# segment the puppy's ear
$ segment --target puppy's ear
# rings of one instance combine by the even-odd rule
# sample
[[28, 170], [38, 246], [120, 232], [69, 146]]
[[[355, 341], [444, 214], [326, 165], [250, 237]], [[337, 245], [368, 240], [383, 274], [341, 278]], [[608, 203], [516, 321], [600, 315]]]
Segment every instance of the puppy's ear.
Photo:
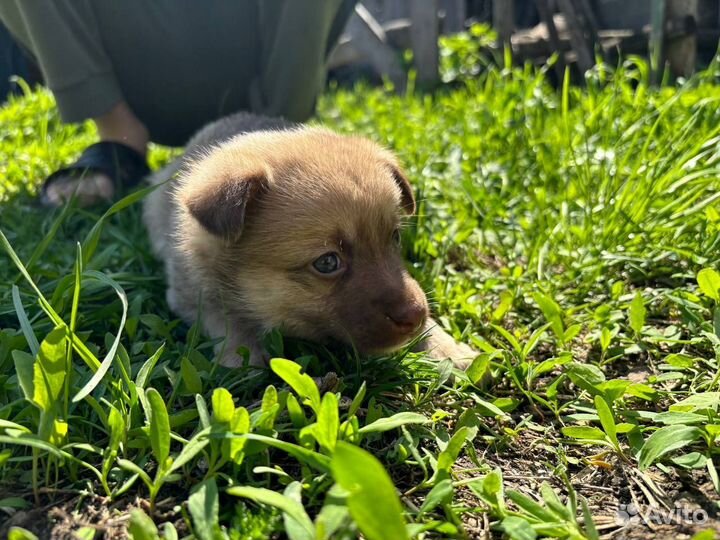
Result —
[[401, 202], [400, 200], [401, 208], [409, 215], [413, 215], [416, 210], [416, 204], [413, 189], [403, 171], [398, 166], [391, 164], [391, 171], [396, 183], [400, 189], [401, 195]]
[[266, 172], [259, 170], [255, 172], [243, 174], [207, 185], [184, 198], [184, 203], [192, 216], [209, 232], [217, 236], [233, 241], [238, 239], [241, 235], [248, 207], [267, 186], [268, 181]]

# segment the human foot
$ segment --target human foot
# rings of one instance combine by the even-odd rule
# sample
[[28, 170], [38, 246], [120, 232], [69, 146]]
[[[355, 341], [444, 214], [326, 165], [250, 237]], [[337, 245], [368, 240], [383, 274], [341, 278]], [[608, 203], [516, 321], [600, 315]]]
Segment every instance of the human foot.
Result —
[[144, 156], [131, 147], [117, 142], [105, 141], [88, 146], [75, 163], [50, 175], [46, 180], [41, 190], [40, 198], [43, 205], [51, 207], [60, 206], [75, 196], [80, 207], [113, 200], [119, 191], [135, 185], [150, 172]]

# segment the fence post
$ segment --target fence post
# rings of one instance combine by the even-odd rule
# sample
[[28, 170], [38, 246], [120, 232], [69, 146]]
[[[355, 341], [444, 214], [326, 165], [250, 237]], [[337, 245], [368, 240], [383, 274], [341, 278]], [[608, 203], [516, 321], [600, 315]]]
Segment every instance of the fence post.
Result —
[[445, 33], [455, 33], [463, 31], [465, 26], [466, 10], [465, 0], [442, 0], [440, 6], [445, 12], [445, 23], [443, 28]]
[[514, 28], [514, 0], [493, 0], [493, 26], [497, 33], [501, 46], [511, 46], [511, 38]]
[[437, 0], [413, 0], [410, 4], [411, 34], [411, 42], [418, 83], [424, 86], [431, 86], [437, 83], [439, 78], [439, 53], [438, 49], [439, 27], [437, 4]]
[[670, 28], [665, 45], [665, 54], [672, 74], [677, 77], [689, 77], [695, 70], [697, 51], [697, 34], [698, 0], [667, 0], [666, 13], [666, 21], [679, 28]]

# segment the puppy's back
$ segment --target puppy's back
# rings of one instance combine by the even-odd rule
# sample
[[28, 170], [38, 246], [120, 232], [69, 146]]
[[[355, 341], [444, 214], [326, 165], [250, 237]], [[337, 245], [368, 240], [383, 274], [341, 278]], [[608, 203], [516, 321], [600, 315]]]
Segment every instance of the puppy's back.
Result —
[[193, 155], [205, 148], [217, 145], [240, 134], [270, 130], [281, 130], [291, 128], [294, 124], [279, 118], [271, 118], [244, 112], [240, 112], [220, 119], [206, 126], [195, 134], [188, 142], [185, 153], [185, 157]]

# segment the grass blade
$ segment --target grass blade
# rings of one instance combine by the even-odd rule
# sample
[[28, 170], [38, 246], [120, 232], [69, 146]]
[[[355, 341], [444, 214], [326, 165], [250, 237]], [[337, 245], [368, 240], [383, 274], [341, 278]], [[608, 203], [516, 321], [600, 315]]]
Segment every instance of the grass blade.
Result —
[[359, 433], [376, 433], [391, 430], [409, 424], [424, 424], [429, 422], [430, 420], [422, 414], [410, 412], [401, 412], [389, 417], [381, 418], [359, 429]]
[[23, 306], [21, 301], [18, 287], [15, 285], [12, 286], [12, 297], [13, 303], [23, 334], [25, 337], [33, 357], [37, 356], [39, 349], [39, 344]]
[[162, 184], [152, 185], [131, 193], [112, 205], [95, 223], [82, 244], [84, 254], [83, 263], [87, 265], [97, 248], [102, 230], [104, 224], [108, 218], [141, 200], [150, 193], [162, 185]]
[[155, 457], [160, 467], [163, 467], [169, 455], [170, 445], [170, 425], [166, 405], [158, 391], [151, 387], [146, 393], [147, 400], [150, 408], [148, 417], [151, 446]]
[[[55, 311], [30, 276], [27, 270], [13, 249], [3, 232], [0, 229], [0, 244], [36, 294], [40, 305], [55, 326], [64, 324], [63, 320]], [[81, 340], [73, 333], [70, 332], [70, 337], [72, 345], [81, 357], [91, 369], [96, 370], [100, 367], [100, 362]]]
[[127, 318], [128, 306], [127, 298], [124, 291], [117, 282], [101, 273], [93, 270], [89, 270], [84, 273], [85, 277], [96, 280], [113, 288], [120, 299], [123, 309], [120, 323], [114, 341], [102, 363], [85, 386], [74, 396], [72, 402], [79, 402], [92, 392], [106, 374], [110, 367], [117, 351], [125, 324]]
[[301, 527], [304, 534], [301, 538], [304, 540], [313, 540], [315, 537], [315, 531], [312, 522], [301, 504], [284, 495], [268, 489], [245, 486], [230, 487], [226, 492], [227, 494], [239, 497], [248, 498], [257, 502], [269, 505], [277, 508], [290, 517]]

